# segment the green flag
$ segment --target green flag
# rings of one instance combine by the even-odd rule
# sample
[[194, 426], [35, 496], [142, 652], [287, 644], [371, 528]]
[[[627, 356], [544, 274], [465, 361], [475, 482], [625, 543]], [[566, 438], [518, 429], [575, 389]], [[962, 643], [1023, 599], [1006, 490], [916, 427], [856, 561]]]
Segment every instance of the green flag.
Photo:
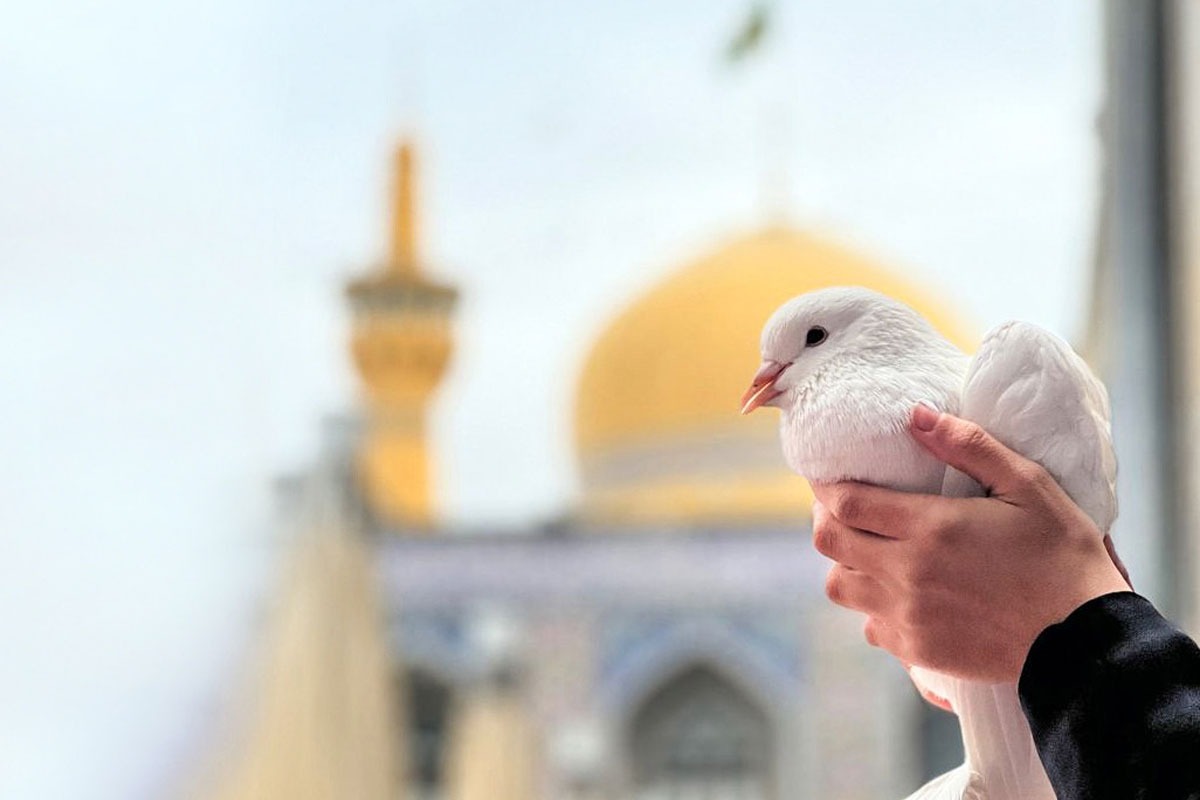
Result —
[[745, 19], [734, 36], [727, 45], [725, 52], [725, 61], [732, 65], [742, 63], [751, 55], [760, 49], [770, 24], [770, 4], [760, 1], [751, 6]]

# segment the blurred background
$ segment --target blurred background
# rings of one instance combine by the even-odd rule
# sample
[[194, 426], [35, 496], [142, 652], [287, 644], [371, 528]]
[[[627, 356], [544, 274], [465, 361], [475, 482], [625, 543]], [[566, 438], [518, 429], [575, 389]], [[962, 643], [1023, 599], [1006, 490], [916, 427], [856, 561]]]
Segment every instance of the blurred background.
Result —
[[1200, 5], [1183, 0], [1033, 3], [733, 0], [638, 2], [177, 2], [9, 4], [0, 33], [0, 404], [4, 457], [0, 462], [0, 798], [496, 798], [896, 798], [960, 761], [955, 719], [922, 704], [899, 666], [861, 641], [860, 620], [823, 598], [825, 563], [809, 546], [807, 487], [782, 464], [773, 414], [736, 415], [766, 315], [789, 296], [825, 285], [864, 284], [909, 302], [966, 350], [997, 322], [1026, 318], [1069, 338], [1109, 383], [1122, 476], [1116, 539], [1138, 589], [1196, 635], [1200, 628], [1197, 540], [1200, 344]]

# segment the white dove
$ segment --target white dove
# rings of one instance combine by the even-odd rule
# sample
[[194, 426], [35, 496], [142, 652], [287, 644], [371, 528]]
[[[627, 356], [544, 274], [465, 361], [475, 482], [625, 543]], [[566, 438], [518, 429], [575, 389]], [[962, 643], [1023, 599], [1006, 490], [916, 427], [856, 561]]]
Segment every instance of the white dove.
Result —
[[[1116, 517], [1116, 464], [1111, 442], [1107, 393], [1082, 360], [1061, 339], [1031, 324], [1016, 322], [1003, 324], [986, 335], [973, 361], [944, 339], [914, 310], [881, 294], [858, 287], [835, 287], [801, 295], [781, 306], [766, 323], [761, 340], [763, 362], [743, 400], [743, 414], [765, 405], [780, 407], [782, 448], [789, 467], [813, 482], [860, 481], [909, 491], [960, 496], [983, 495], [983, 490], [970, 478], [936, 460], [912, 439], [907, 429], [912, 409], [919, 402], [977, 423], [1005, 445], [1042, 465], [1105, 534]], [[914, 667], [910, 674], [921, 689], [946, 699], [960, 719], [966, 763], [926, 784], [908, 798], [987, 798], [993, 800], [1052, 800], [1055, 796], [1034, 746], [1014, 685], [977, 683]]]

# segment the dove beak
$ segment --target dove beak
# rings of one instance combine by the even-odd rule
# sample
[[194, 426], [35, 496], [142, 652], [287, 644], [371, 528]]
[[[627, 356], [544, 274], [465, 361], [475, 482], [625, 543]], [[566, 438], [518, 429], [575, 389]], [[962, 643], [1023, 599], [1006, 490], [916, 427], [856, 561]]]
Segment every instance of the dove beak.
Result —
[[764, 360], [755, 375], [749, 388], [744, 394], [741, 401], [741, 413], [745, 415], [762, 406], [779, 396], [782, 392], [775, 388], [775, 383], [780, 375], [790, 364]]

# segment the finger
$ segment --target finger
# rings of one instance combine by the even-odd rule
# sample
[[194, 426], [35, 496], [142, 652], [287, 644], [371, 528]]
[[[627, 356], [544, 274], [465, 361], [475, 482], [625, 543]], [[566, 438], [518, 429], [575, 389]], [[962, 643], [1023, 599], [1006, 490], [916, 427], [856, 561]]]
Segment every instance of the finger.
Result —
[[871, 646], [878, 647], [887, 651], [904, 663], [904, 659], [901, 654], [903, 647], [902, 639], [895, 633], [895, 629], [875, 617], [869, 615], [864, 625], [864, 637]]
[[837, 520], [851, 527], [891, 539], [907, 539], [913, 530], [922, 530], [925, 515], [932, 504], [942, 501], [939, 497], [897, 491], [869, 484], [853, 482], [843, 482], [832, 484], [813, 484], [812, 488], [817, 498]]
[[864, 638], [871, 647], [879, 647], [878, 637], [876, 629], [877, 625], [873, 618], [868, 616], [864, 621], [863, 630]]
[[850, 569], [840, 564], [834, 564], [827, 575], [825, 590], [827, 597], [836, 604], [853, 610], [871, 614], [881, 613], [891, 606], [889, 594], [882, 585], [865, 573]]
[[881, 572], [887, 572], [890, 564], [897, 560], [890, 555], [890, 548], [895, 543], [886, 538], [848, 526], [833, 516], [823, 504], [818, 501], [813, 505], [813, 545], [818, 552], [830, 559], [856, 570], [860, 570], [875, 575]]
[[1126, 567], [1116, 551], [1110, 534], [1104, 535], [1104, 544], [1110, 558], [1128, 585], [1132, 588], [1132, 582]]
[[953, 707], [947, 699], [927, 689], [918, 687], [918, 690], [923, 699], [929, 703], [947, 712], [956, 713]]
[[972, 477], [992, 495], [1009, 496], [1019, 493], [1021, 487], [1027, 485], [1030, 475], [1041, 470], [1039, 466], [1006, 447], [976, 424], [947, 413], [940, 413], [923, 404], [914, 408], [910, 428], [915, 439], [937, 458]]

